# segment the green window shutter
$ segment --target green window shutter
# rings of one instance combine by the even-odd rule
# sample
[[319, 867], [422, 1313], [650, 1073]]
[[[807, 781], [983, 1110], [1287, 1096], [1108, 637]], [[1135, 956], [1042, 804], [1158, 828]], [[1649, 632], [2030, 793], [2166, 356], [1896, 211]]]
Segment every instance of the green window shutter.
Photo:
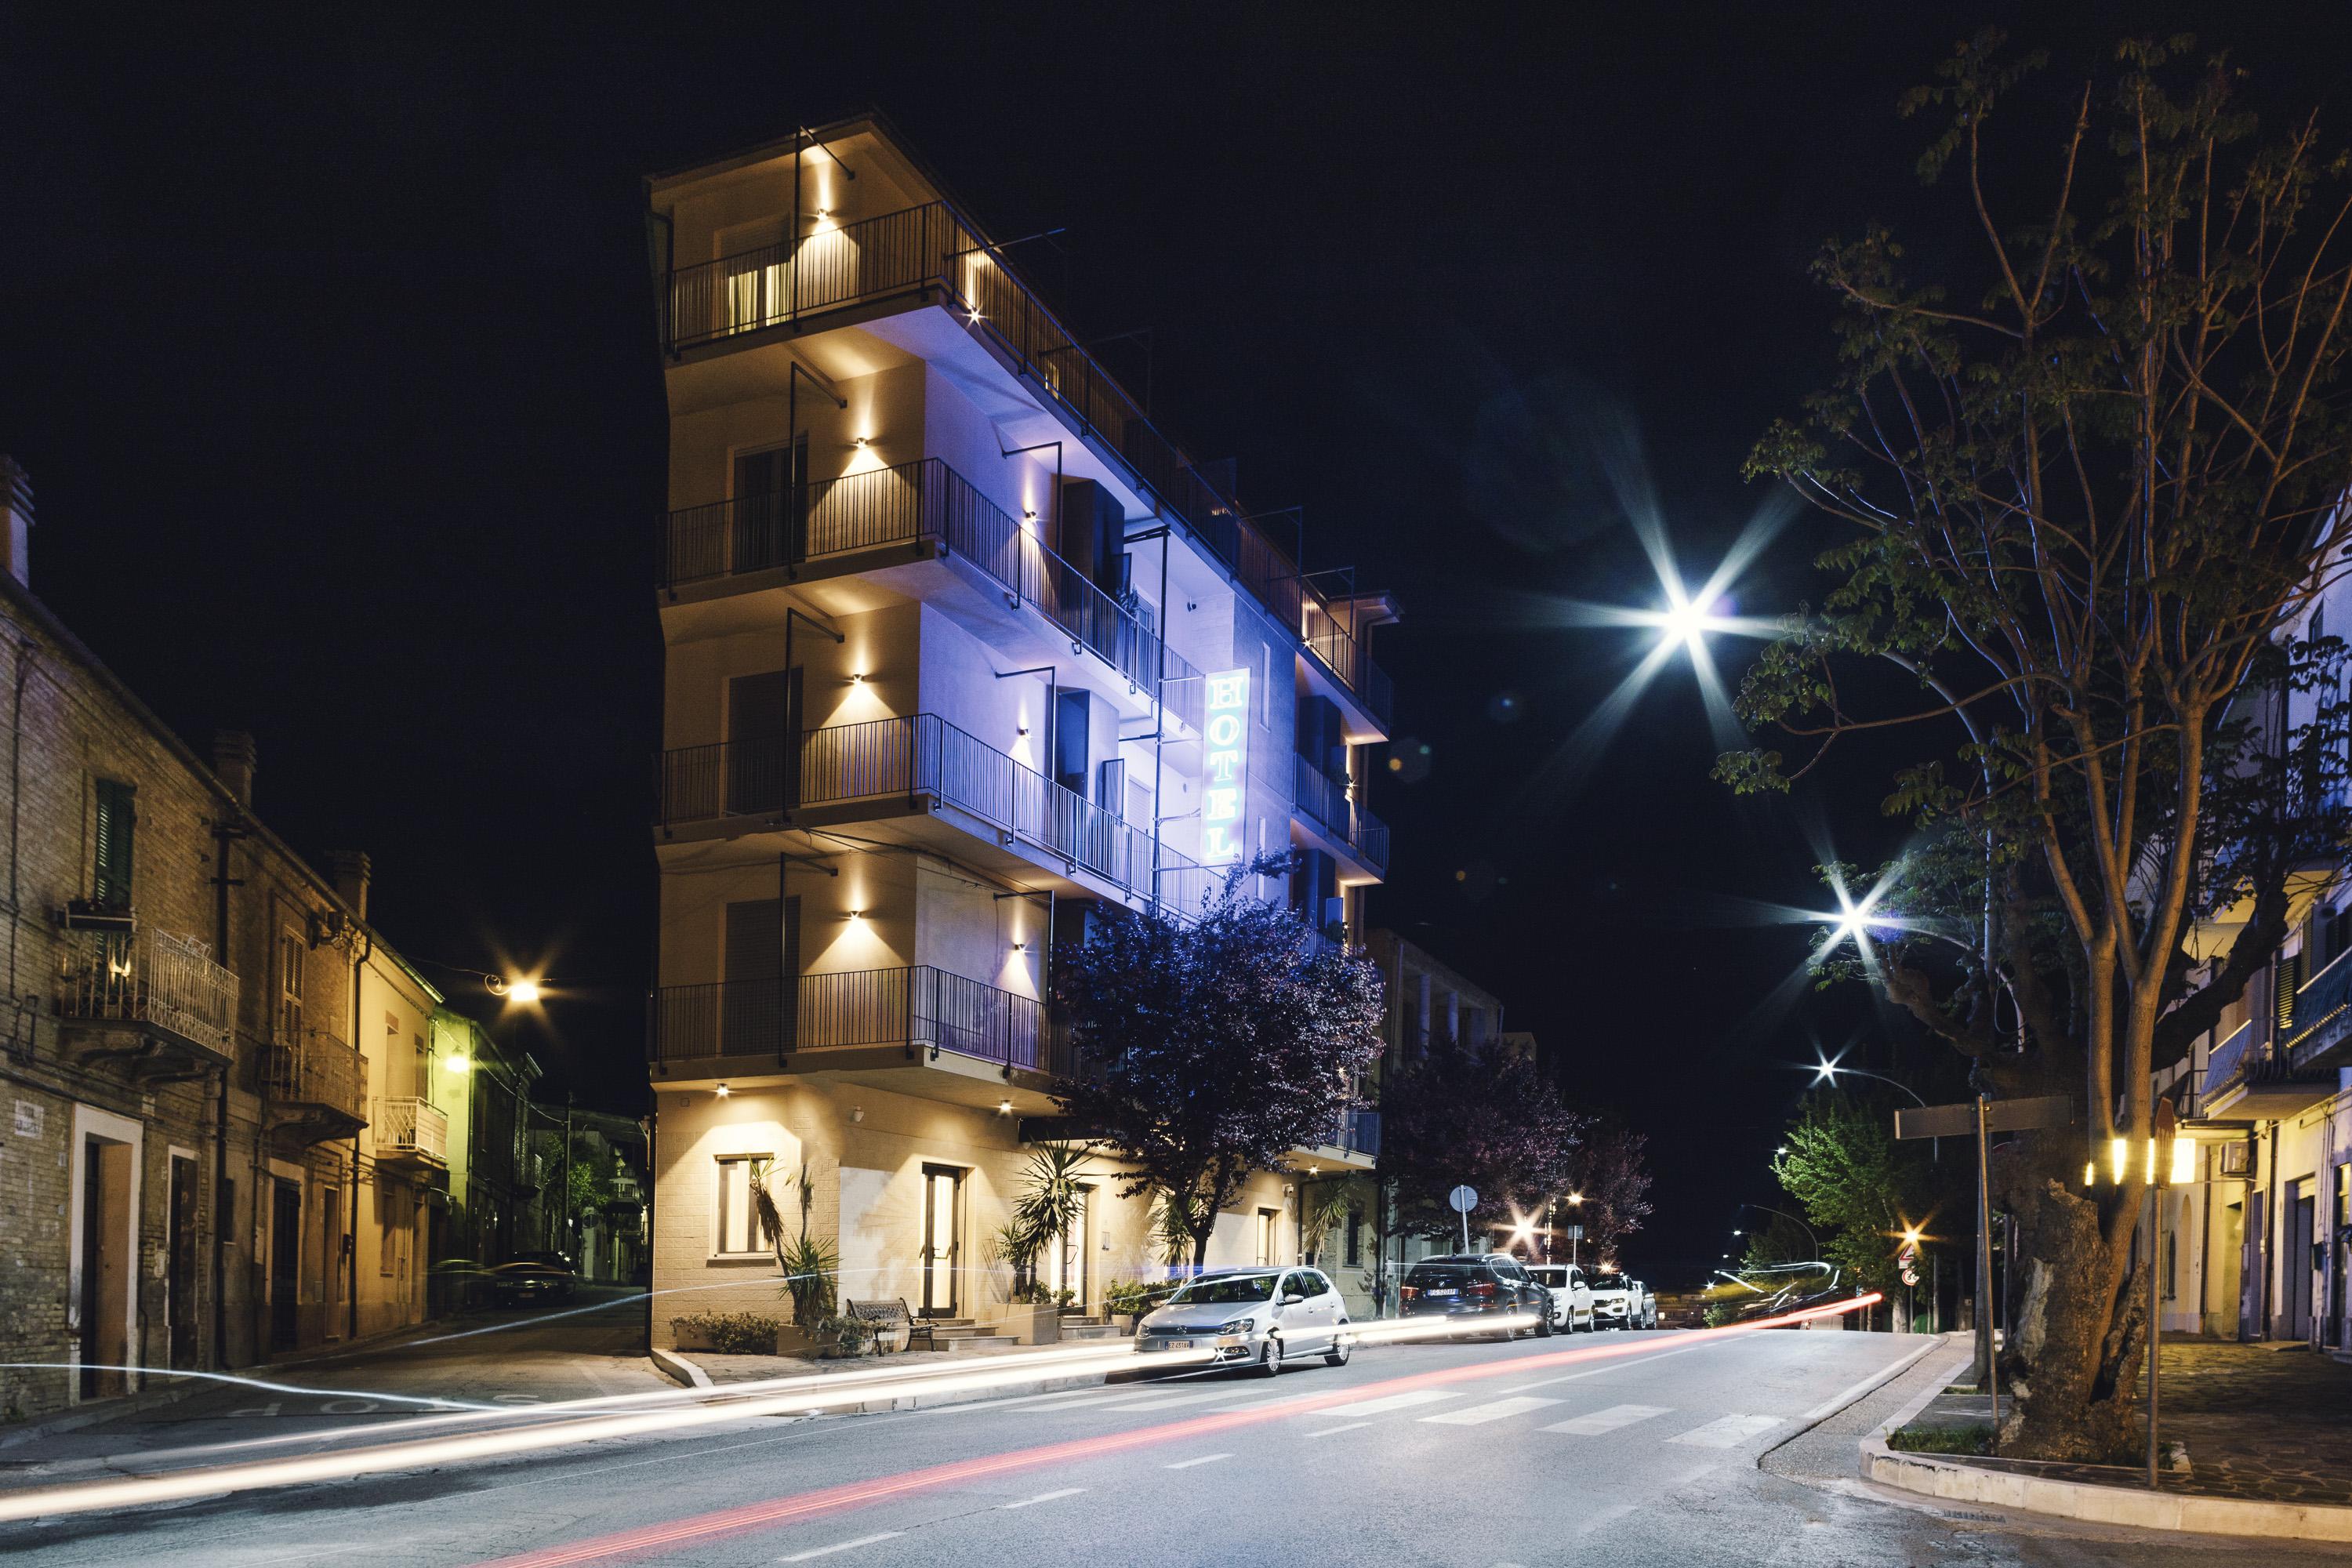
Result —
[[2305, 977], [2303, 954], [2279, 957], [2275, 972], [2274, 1017], [2277, 1028], [2282, 1034], [2294, 1026], [2295, 993]]
[[118, 781], [101, 779], [97, 782], [97, 815], [92, 898], [98, 907], [111, 910], [129, 910], [131, 906], [135, 816], [133, 786]]

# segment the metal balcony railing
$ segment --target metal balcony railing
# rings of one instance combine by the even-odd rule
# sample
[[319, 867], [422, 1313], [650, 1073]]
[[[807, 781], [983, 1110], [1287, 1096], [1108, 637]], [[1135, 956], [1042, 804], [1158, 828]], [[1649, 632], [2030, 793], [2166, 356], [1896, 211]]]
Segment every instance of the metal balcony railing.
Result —
[[1360, 858], [1374, 868], [1385, 872], [1389, 861], [1390, 834], [1388, 826], [1366, 808], [1360, 805], [1354, 808], [1348, 834], [1349, 843]]
[[1337, 1113], [1329, 1129], [1316, 1141], [1315, 1147], [1339, 1149], [1377, 1158], [1380, 1145], [1380, 1112], [1372, 1107], [1351, 1105], [1343, 1108]]
[[2311, 1067], [2339, 1058], [2345, 1047], [2352, 1042], [2352, 952], [2339, 954], [2295, 992], [2293, 1031], [2287, 1038], [2282, 1053], [2297, 1067]]
[[1167, 710], [1197, 730], [1205, 689], [1196, 667], [1170, 648], [1110, 595], [1055, 553], [940, 458], [928, 458], [842, 477], [779, 494], [753, 496], [674, 511], [662, 520], [660, 557], [661, 585], [666, 587], [929, 540], [969, 560], [1141, 691], [1153, 690], [1165, 668]]
[[653, 1063], [703, 1058], [753, 1057], [773, 1059], [792, 1052], [864, 1047], [902, 1046], [912, 1051], [934, 1048], [1003, 1065], [1064, 1074], [1070, 1068], [1066, 1040], [1039, 1001], [927, 965], [666, 987], [653, 993], [647, 1056]]
[[1153, 866], [1151, 836], [933, 714], [919, 714], [807, 731], [795, 746], [778, 740], [725, 742], [664, 752], [659, 773], [659, 823], [666, 826], [724, 816], [917, 795], [933, 795], [1130, 891], [1150, 895]]
[[387, 1099], [380, 1102], [373, 1123], [375, 1138], [375, 1152], [379, 1159], [407, 1155], [446, 1164], [447, 1154], [447, 1113], [419, 1098]]
[[[1301, 578], [1298, 565], [1248, 519], [1237, 503], [1209, 482], [1006, 264], [999, 251], [946, 203], [935, 202], [819, 232], [794, 245], [781, 243], [671, 271], [663, 306], [663, 343], [671, 353], [793, 321], [805, 315], [934, 289], [973, 333], [992, 340], [1036, 387], [1060, 405], [1100, 449], [1120, 461], [1160, 511], [1177, 516], [1283, 624], [1303, 637], [1349, 614]], [[1385, 722], [1388, 717], [1389, 682], [1351, 646], [1316, 655]]]
[[1296, 800], [1308, 816], [1337, 837], [1346, 838], [1349, 816], [1349, 790], [1345, 783], [1331, 777], [1304, 755], [1294, 753], [1294, 788]]
[[231, 1054], [237, 997], [236, 974], [213, 960], [209, 946], [194, 939], [152, 928], [141, 928], [126, 935], [104, 932], [70, 933], [56, 994], [58, 1016], [68, 1019], [154, 1024], [223, 1057]]
[[262, 1089], [267, 1100], [278, 1104], [319, 1107], [362, 1121], [365, 1100], [365, 1064], [352, 1047], [324, 1030], [304, 1029], [295, 1042], [270, 1044], [261, 1057]]

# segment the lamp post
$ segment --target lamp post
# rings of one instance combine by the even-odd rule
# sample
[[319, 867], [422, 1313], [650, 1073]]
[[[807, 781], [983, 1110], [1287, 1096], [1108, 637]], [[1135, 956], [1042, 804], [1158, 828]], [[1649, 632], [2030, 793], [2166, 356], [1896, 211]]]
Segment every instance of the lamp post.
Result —
[[[2150, 1489], [2160, 1489], [2159, 1447], [2161, 1239], [2159, 1235], [2161, 1191], [2195, 1180], [2195, 1142], [2179, 1133], [2176, 1112], [2170, 1100], [2158, 1098], [2152, 1119], [2151, 1133], [2141, 1153], [2146, 1200], [2144, 1211], [2145, 1264], [2147, 1270], [2147, 1417], [2146, 1464]], [[2128, 1138], [2112, 1138], [2105, 1176], [2114, 1185], [2122, 1186], [2130, 1179], [2133, 1152]], [[2085, 1164], [2085, 1186], [2095, 1186], [2103, 1173], [2095, 1158]]]

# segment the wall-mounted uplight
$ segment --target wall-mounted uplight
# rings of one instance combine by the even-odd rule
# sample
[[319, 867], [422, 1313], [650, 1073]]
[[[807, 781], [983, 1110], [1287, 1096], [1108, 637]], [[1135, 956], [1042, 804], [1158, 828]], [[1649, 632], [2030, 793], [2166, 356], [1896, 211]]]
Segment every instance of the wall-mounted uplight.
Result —
[[866, 912], [860, 909], [853, 909], [846, 912], [846, 920], [853, 923], [858, 923], [864, 921]]
[[1009, 1099], [1001, 1100], [997, 1109], [1000, 1115], [1010, 1115], [1013, 1110], [1013, 1102]]
[[853, 671], [848, 678], [849, 683], [853, 685], [863, 684], [866, 679], [866, 673], [862, 671]]
[[1020, 736], [1026, 737], [1031, 733], [1031, 728], [1025, 721], [1017, 725], [1017, 731]]
[[860, 435], [853, 437], [850, 444], [853, 448], [859, 449], [865, 449], [870, 447], [872, 439], [869, 436]]
[[729, 1098], [730, 1094], [730, 1087], [724, 1081], [715, 1085], [714, 1093], [716, 1098], [723, 1100]]
[[1028, 945], [1025, 941], [1015, 941], [1012, 945], [1012, 951], [1016, 953], [1023, 953], [1026, 952]]

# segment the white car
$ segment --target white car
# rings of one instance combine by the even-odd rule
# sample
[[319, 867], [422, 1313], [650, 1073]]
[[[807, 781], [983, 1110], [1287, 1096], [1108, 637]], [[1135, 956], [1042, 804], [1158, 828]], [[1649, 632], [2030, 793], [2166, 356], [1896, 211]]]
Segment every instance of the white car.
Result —
[[1267, 1377], [1279, 1373], [1286, 1361], [1320, 1354], [1330, 1366], [1346, 1365], [1354, 1342], [1345, 1301], [1334, 1285], [1318, 1270], [1303, 1268], [1286, 1269], [1237, 1269], [1207, 1273], [1189, 1282], [1138, 1323], [1135, 1349], [1139, 1356], [1173, 1351], [1213, 1351], [1217, 1363], [1248, 1365]]
[[1553, 1324], [1558, 1331], [1573, 1333], [1580, 1328], [1590, 1332], [1598, 1328], [1593, 1291], [1589, 1279], [1580, 1266], [1566, 1264], [1528, 1264], [1528, 1273], [1549, 1292], [1553, 1304]]
[[1619, 1273], [1608, 1273], [1593, 1289], [1596, 1326], [1609, 1326], [1630, 1329], [1655, 1329], [1658, 1321], [1655, 1298], [1642, 1281]]

